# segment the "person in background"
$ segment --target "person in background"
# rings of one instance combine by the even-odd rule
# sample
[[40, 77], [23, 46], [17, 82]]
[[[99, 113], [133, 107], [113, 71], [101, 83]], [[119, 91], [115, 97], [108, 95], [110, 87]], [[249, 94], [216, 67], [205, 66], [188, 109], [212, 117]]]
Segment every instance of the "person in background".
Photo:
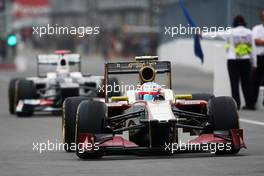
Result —
[[254, 78], [254, 88], [253, 95], [255, 105], [258, 99], [259, 92], [259, 88], [262, 82], [263, 80], [264, 82], [264, 8], [261, 12], [260, 16], [261, 24], [257, 25], [253, 28], [253, 37], [255, 41], [257, 54], [257, 67], [255, 71]]
[[222, 32], [218, 32], [202, 33], [200, 37], [210, 39], [214, 38], [218, 38], [222, 39], [226, 41], [227, 57], [227, 66], [230, 80], [232, 97], [234, 98], [237, 104], [238, 109], [240, 109], [241, 105], [239, 89], [239, 83], [241, 82], [242, 89], [244, 96], [246, 105], [242, 109], [254, 110], [255, 109], [251, 93], [250, 79], [252, 67], [256, 65], [255, 58], [255, 43], [253, 39], [253, 35], [250, 29], [246, 28], [246, 24], [245, 19], [239, 15], [234, 17], [233, 21], [232, 28], [226, 31]]

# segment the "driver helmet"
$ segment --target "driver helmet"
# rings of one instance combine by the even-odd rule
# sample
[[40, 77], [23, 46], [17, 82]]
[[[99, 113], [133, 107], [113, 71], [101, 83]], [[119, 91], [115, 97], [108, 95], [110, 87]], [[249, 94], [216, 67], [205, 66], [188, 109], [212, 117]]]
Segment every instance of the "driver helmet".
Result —
[[143, 100], [147, 101], [151, 101], [155, 99], [154, 98], [158, 93], [161, 87], [160, 85], [154, 82], [147, 82], [143, 84], [142, 84], [140, 88], [140, 91], [143, 95]]
[[63, 77], [68, 75], [70, 70], [69, 71], [69, 66], [66, 59], [65, 58], [61, 58], [59, 61], [56, 72], [57, 72], [58, 76]]

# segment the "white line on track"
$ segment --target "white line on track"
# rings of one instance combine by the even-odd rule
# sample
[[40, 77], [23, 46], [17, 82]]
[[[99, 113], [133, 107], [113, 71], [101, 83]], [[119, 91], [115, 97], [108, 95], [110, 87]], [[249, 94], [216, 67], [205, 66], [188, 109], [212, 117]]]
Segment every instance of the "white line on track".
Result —
[[241, 123], [242, 122], [251, 124], [264, 126], [264, 122], [257, 121], [253, 120], [251, 120], [240, 118]]

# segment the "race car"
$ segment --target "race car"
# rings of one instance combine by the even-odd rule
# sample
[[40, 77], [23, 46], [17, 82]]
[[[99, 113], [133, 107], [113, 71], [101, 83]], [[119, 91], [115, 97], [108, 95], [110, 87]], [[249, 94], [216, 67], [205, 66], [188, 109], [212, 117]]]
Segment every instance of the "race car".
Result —
[[[19, 117], [32, 116], [36, 112], [50, 112], [54, 114], [58, 114], [62, 112], [62, 103], [67, 97], [78, 96], [92, 97], [97, 96], [103, 97], [104, 93], [99, 89], [103, 84], [103, 76], [96, 76], [89, 74], [84, 75], [81, 71], [81, 59], [79, 54], [70, 53], [70, 51], [64, 50], [60, 50], [52, 54], [42, 54], [37, 57], [37, 77], [17, 78], [13, 78], [9, 84], [9, 110], [11, 114], [15, 114]], [[114, 78], [108, 81], [109, 84], [116, 84], [119, 82]]]
[[[165, 154], [169, 155], [183, 151], [208, 152], [219, 154], [235, 154], [239, 152], [241, 148], [246, 147], [243, 138], [243, 131], [239, 126], [239, 120], [236, 103], [231, 97], [216, 97], [210, 94], [197, 94], [175, 95], [171, 87], [171, 63], [168, 61], [159, 61], [157, 56], [143, 56], [136, 57], [136, 61], [130, 62], [105, 63], [105, 87], [107, 87], [107, 81], [111, 75], [136, 75], [135, 78], [138, 79], [138, 84], [134, 90], [129, 89], [124, 92], [122, 96], [114, 96], [110, 97], [106, 89], [104, 102], [100, 99], [79, 97], [69, 98], [65, 100], [63, 108], [62, 128], [64, 147], [67, 152], [75, 151], [78, 157], [84, 159], [91, 159], [100, 158], [105, 155], [120, 154]], [[191, 139], [184, 143], [182, 141], [183, 134], [188, 134]], [[162, 85], [157, 82], [158, 77], [167, 83]]]

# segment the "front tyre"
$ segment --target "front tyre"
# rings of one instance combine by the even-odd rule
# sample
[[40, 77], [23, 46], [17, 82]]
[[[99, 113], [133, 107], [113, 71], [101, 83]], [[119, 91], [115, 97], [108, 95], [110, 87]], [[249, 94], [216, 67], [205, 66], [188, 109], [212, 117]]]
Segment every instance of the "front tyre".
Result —
[[[78, 140], [80, 139], [80, 134], [89, 134], [93, 136], [97, 134], [102, 134], [104, 131], [104, 125], [106, 117], [106, 107], [104, 103], [99, 101], [86, 100], [86, 101], [81, 102], [79, 106], [77, 111], [76, 126], [76, 147], [76, 153], [79, 158], [84, 159], [95, 159], [100, 158], [103, 156], [103, 152], [99, 149], [86, 152], [81, 151], [79, 147], [82, 143]], [[96, 144], [91, 142], [92, 146]]]
[[17, 103], [15, 99], [16, 93], [16, 85], [18, 81], [22, 79], [23, 78], [14, 78], [10, 80], [9, 85], [8, 92], [9, 106], [9, 110], [10, 114], [15, 114], [15, 111]]
[[[210, 100], [208, 104], [208, 115], [210, 118], [210, 122], [211, 120], [212, 127], [211, 127], [213, 131], [228, 131], [232, 129], [239, 129], [239, 117], [237, 109], [237, 106], [233, 98], [229, 97], [215, 97]], [[238, 153], [240, 149], [234, 149], [232, 145], [231, 148], [222, 150], [218, 150], [217, 149], [216, 154], [234, 154]]]
[[73, 152], [72, 148], [75, 143], [75, 126], [77, 109], [80, 103], [83, 101], [89, 99], [86, 97], [71, 97], [69, 98], [68, 98], [64, 101], [62, 111], [62, 134], [64, 146], [64, 150], [68, 152]]
[[[18, 102], [21, 100], [31, 99], [35, 99], [37, 98], [37, 94], [35, 85], [33, 81], [29, 80], [18, 80], [16, 83], [16, 88], [15, 99], [16, 101], [14, 102]], [[33, 115], [34, 113], [34, 107], [31, 105], [27, 105], [27, 106], [22, 108], [21, 112], [17, 112], [16, 115], [19, 117], [29, 117]]]

